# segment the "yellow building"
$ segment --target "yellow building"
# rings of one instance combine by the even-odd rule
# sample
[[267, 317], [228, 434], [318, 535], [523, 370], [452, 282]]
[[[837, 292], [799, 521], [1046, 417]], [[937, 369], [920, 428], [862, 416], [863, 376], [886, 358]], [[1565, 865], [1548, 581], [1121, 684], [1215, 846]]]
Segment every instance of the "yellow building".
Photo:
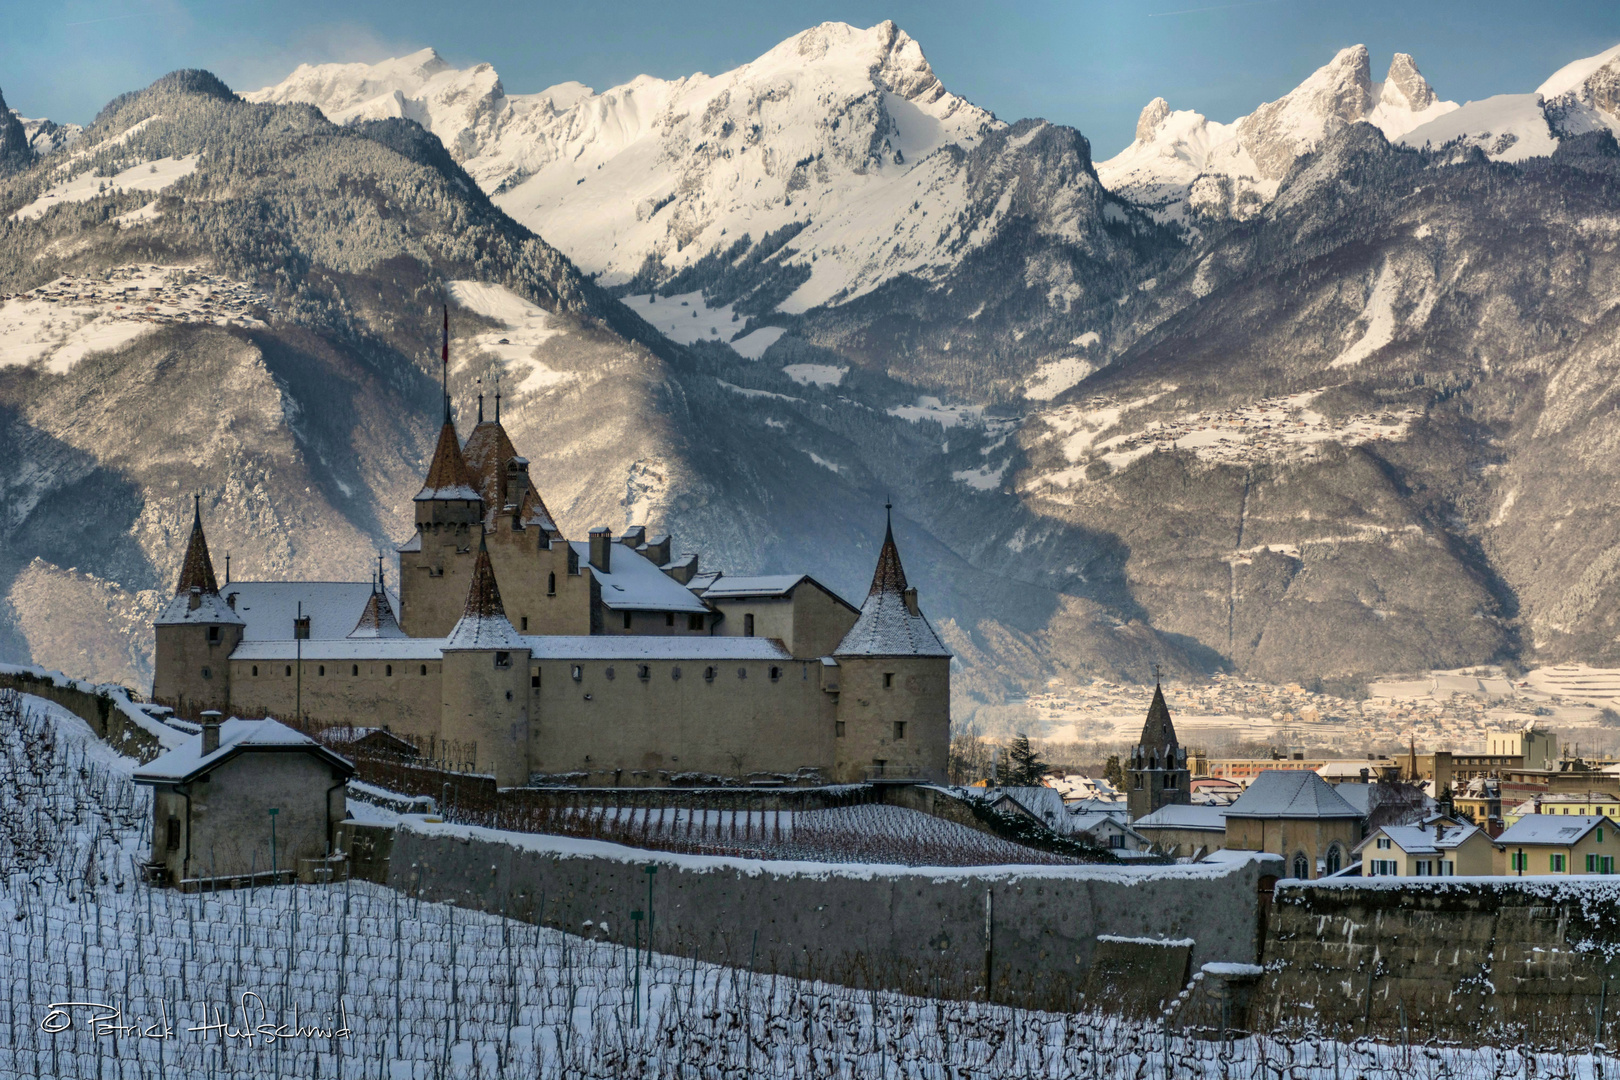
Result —
[[1255, 777], [1241, 797], [1225, 810], [1225, 849], [1269, 852], [1283, 856], [1288, 873], [1294, 878], [1311, 879], [1337, 872], [1348, 864], [1350, 853], [1363, 837], [1364, 816], [1312, 770], [1268, 770]]
[[1557, 770], [1559, 761], [1559, 740], [1555, 733], [1542, 730], [1532, 721], [1522, 729], [1514, 731], [1491, 731], [1487, 733], [1486, 757], [1516, 757], [1520, 759], [1520, 768], [1536, 770]]
[[1362, 859], [1362, 877], [1486, 876], [1494, 872], [1494, 850], [1488, 835], [1477, 826], [1438, 818], [1418, 825], [1384, 826], [1376, 829], [1356, 850]]
[[1530, 798], [1511, 807], [1504, 807], [1503, 816], [1506, 824], [1511, 825], [1527, 815], [1567, 816], [1597, 816], [1620, 820], [1620, 797], [1601, 792], [1570, 793], [1554, 792], [1538, 792]]
[[1527, 815], [1495, 840], [1495, 872], [1500, 875], [1531, 876], [1615, 873], [1615, 853], [1620, 850], [1620, 841], [1616, 837], [1616, 823], [1604, 816]]

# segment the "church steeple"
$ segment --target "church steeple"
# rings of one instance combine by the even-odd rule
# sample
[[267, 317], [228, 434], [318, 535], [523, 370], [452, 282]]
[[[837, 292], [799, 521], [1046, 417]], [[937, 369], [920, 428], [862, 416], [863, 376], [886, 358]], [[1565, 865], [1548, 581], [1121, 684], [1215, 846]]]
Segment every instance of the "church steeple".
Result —
[[196, 587], [204, 595], [218, 594], [218, 587], [200, 517], [200, 495], [194, 495], [194, 518], [186, 555], [175, 590], [175, 596], [186, 594]]
[[1190, 805], [1190, 774], [1186, 764], [1186, 751], [1180, 747], [1155, 666], [1155, 688], [1139, 742], [1132, 752], [1126, 774], [1128, 812], [1133, 821], [1156, 811], [1166, 805]]

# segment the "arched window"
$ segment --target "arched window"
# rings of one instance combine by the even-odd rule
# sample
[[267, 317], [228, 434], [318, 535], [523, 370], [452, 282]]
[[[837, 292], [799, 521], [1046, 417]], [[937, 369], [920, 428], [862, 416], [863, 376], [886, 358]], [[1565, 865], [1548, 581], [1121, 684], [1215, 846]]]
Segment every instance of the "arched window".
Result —
[[1342, 855], [1339, 845], [1335, 844], [1330, 847], [1325, 860], [1326, 874], [1331, 875], [1339, 872], [1342, 867]]
[[428, 674], [427, 665], [423, 664], [420, 667], [420, 675], [425, 676]]
[[552, 596], [556, 595], [556, 574], [553, 572], [548, 575], [547, 595]]
[[706, 681], [712, 683], [716, 677], [717, 671], [714, 666], [705, 667], [703, 676]]
[[1309, 878], [1309, 861], [1307, 857], [1304, 853], [1296, 853], [1293, 862], [1293, 877], [1304, 880]]
[[318, 665], [317, 673], [319, 677], [320, 676], [324, 677], [325, 673], [325, 669], [324, 665]]
[[358, 664], [354, 665], [351, 665], [351, 677], [357, 677], [359, 673], [358, 670]]
[[252, 667], [252, 675], [256, 678], [259, 674], [259, 670], [257, 664]]

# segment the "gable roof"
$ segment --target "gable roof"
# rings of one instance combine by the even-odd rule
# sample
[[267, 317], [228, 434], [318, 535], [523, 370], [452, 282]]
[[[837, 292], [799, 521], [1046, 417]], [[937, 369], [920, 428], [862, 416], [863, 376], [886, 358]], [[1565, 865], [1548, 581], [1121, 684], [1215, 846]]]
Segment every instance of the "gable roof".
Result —
[[888, 526], [868, 595], [861, 607], [859, 618], [834, 651], [835, 656], [901, 657], [908, 656], [949, 658], [953, 655], [920, 612], [913, 614], [906, 602], [907, 582], [893, 536], [892, 523]]
[[1384, 826], [1375, 830], [1352, 850], [1358, 852], [1372, 844], [1375, 839], [1381, 836], [1388, 837], [1397, 848], [1407, 854], [1438, 854], [1456, 849], [1476, 835], [1485, 836], [1484, 832], [1472, 823], [1449, 824], [1438, 838], [1432, 823], [1417, 825], [1398, 825]]
[[519, 637], [506, 616], [493, 571], [484, 537], [480, 530], [480, 542], [468, 597], [462, 615], [443, 644], [443, 651], [464, 650], [520, 650], [527, 647], [523, 639]]
[[1224, 810], [1227, 817], [1318, 819], [1359, 818], [1364, 816], [1341, 797], [1315, 772], [1307, 770], [1266, 770], [1259, 773], [1240, 797]]
[[313, 640], [343, 640], [353, 630], [369, 604], [374, 586], [366, 581], [346, 582], [289, 581], [285, 582], [234, 582], [225, 587], [222, 594], [227, 601], [234, 601], [234, 612], [244, 624], [243, 641], [294, 640], [294, 624], [302, 604], [302, 614], [310, 620], [309, 638]]
[[1205, 804], [1199, 805], [1167, 804], [1133, 822], [1133, 826], [1138, 829], [1148, 828], [1183, 829], [1224, 832], [1226, 814], [1231, 807]]
[[1499, 846], [1526, 845], [1569, 845], [1577, 842], [1594, 829], [1611, 820], [1601, 815], [1553, 815], [1531, 814], [1522, 817], [1513, 825], [1497, 836], [1494, 842]]
[[219, 748], [207, 755], [202, 754], [202, 734], [192, 736], [180, 745], [137, 769], [132, 776], [137, 783], [185, 783], [243, 753], [251, 751], [278, 752], [308, 752], [330, 763], [345, 776], [353, 775], [355, 769], [351, 763], [307, 736], [271, 719], [247, 720], [232, 717], [221, 724]]
[[710, 609], [690, 588], [676, 581], [643, 555], [627, 545], [616, 543], [612, 549], [609, 571], [604, 572], [591, 565], [589, 543], [571, 541], [582, 571], [588, 570], [599, 583], [602, 603], [612, 610], [641, 610], [704, 613]]
[[757, 576], [735, 576], [722, 574], [719, 578], [705, 588], [703, 595], [710, 599], [729, 598], [787, 596], [796, 585], [807, 577], [803, 574], [765, 575]]

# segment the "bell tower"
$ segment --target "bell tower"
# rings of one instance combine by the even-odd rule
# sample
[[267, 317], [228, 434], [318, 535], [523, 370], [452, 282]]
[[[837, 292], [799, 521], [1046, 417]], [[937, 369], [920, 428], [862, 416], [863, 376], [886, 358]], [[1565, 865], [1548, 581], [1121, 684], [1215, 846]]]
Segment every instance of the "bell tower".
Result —
[[1126, 774], [1128, 814], [1133, 821], [1153, 812], [1165, 805], [1187, 805], [1191, 803], [1190, 778], [1185, 749], [1180, 747], [1161, 687], [1156, 677], [1155, 690], [1139, 743], [1133, 750]]

